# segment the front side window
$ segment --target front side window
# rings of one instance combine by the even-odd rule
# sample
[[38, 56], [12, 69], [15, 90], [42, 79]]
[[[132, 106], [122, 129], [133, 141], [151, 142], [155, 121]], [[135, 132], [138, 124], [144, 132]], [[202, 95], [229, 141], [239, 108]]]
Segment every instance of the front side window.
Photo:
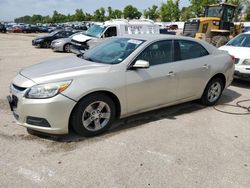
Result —
[[105, 31], [105, 35], [104, 33], [105, 37], [110, 37], [117, 36], [117, 28], [115, 27], [110, 27]]
[[202, 57], [208, 55], [210, 55], [209, 54], [205, 48], [200, 44], [196, 42], [192, 41], [182, 40], [177, 40], [174, 42], [175, 54], [175, 60], [184, 60], [196, 58]]
[[137, 60], [143, 60], [148, 61], [151, 66], [161, 64], [172, 62], [172, 44], [172, 40], [165, 40], [167, 41], [162, 41], [156, 42], [147, 47], [136, 59]]
[[117, 64], [121, 62], [125, 59], [136, 49], [145, 41], [143, 40], [127, 38], [112, 38], [101, 44], [87, 51], [84, 55], [80, 56], [82, 58], [86, 60], [95, 62], [99, 63], [110, 64]]

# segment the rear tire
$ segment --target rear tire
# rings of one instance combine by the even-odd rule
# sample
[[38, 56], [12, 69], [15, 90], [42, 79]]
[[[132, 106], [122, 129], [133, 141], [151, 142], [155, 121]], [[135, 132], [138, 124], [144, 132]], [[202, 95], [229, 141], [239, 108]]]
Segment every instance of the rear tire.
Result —
[[201, 99], [201, 103], [204, 105], [208, 106], [212, 106], [216, 104], [220, 98], [224, 89], [224, 85], [222, 80], [219, 78], [212, 78], [214, 79], [210, 80], [205, 89]]
[[75, 132], [80, 135], [88, 137], [98, 135], [104, 132], [109, 129], [109, 128], [115, 119], [116, 109], [115, 110], [115, 105], [111, 98], [105, 95], [100, 93], [101, 94], [96, 94], [90, 95], [82, 99], [73, 110], [70, 121], [70, 124]]

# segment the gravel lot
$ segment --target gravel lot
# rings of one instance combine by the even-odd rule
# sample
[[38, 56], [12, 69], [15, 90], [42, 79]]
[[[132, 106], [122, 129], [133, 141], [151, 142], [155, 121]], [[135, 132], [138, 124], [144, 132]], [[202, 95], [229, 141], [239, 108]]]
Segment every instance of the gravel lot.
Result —
[[[119, 121], [109, 132], [101, 136], [93, 138], [83, 138], [72, 134], [62, 137], [41, 137], [29, 135], [24, 128], [16, 125], [8, 106], [6, 100], [11, 80], [22, 68], [48, 59], [66, 56], [73, 54], [55, 53], [48, 49], [37, 49], [31, 46], [31, 41], [35, 35], [12, 34], [0, 34], [0, 158], [0, 187], [137, 187], [212, 187], [223, 187], [227, 188], [234, 187], [250, 187], [250, 115], [241, 116], [225, 114], [217, 111], [213, 107], [205, 108], [195, 102], [187, 103], [146, 113]], [[238, 81], [225, 91], [217, 108], [233, 112], [244, 112], [244, 110], [222, 105], [226, 103], [235, 104], [238, 100], [250, 99], [250, 83]]]

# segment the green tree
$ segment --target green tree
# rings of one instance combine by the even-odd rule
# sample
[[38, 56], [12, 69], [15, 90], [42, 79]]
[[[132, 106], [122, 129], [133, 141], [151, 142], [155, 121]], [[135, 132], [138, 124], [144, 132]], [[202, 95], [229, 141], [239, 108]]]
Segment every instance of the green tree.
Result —
[[108, 14], [107, 18], [108, 20], [112, 19], [116, 19], [121, 18], [123, 13], [121, 13], [123, 12], [117, 9], [113, 10], [112, 7], [109, 6], [107, 9]]
[[113, 12], [113, 18], [117, 19], [122, 18], [123, 12], [121, 10], [117, 9], [116, 8]]
[[152, 19], [150, 20], [155, 20], [159, 18], [159, 13], [158, 6], [154, 5], [152, 5], [152, 7], [147, 8], [149, 9], [144, 10], [144, 17], [147, 18]]
[[[82, 9], [77, 9], [76, 8], [75, 13], [73, 16], [74, 21], [84, 21], [85, 19], [85, 15]], [[68, 16], [69, 18], [71, 17], [69, 16]]]
[[246, 7], [246, 8], [245, 15], [246, 13], [245, 21], [250, 21], [250, 2]]
[[209, 5], [220, 2], [217, 0], [190, 0], [190, 1], [192, 8], [193, 13], [194, 11], [195, 16], [199, 17], [201, 15], [204, 13], [205, 6]]
[[106, 20], [105, 14], [105, 10], [102, 6], [102, 8], [98, 9], [94, 12], [94, 14], [92, 18], [94, 21], [98, 21], [102, 22]]
[[133, 5], [129, 5], [125, 7], [123, 11], [124, 18], [127, 19], [127, 18], [132, 19], [139, 19], [142, 15], [143, 14], [139, 11], [138, 10], [137, 8], [132, 6]]
[[190, 6], [188, 7], [184, 7], [181, 9], [180, 18], [181, 21], [187, 21], [189, 19], [194, 17], [192, 10], [192, 7]]
[[67, 16], [63, 15], [64, 14], [59, 13], [55, 10], [53, 13], [53, 15], [51, 19], [52, 23], [60, 23], [68, 21], [67, 20]]
[[167, 22], [174, 21], [179, 21], [180, 17], [179, 2], [179, 0], [175, 1], [175, 2], [172, 0], [167, 0], [167, 2], [166, 3], [162, 3], [162, 4], [160, 8], [160, 13], [161, 21]]

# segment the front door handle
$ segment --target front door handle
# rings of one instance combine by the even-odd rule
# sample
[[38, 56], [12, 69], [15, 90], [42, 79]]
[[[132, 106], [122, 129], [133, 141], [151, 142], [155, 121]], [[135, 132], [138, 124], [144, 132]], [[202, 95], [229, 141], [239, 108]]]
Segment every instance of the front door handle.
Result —
[[175, 76], [175, 73], [172, 71], [170, 71], [167, 75], [167, 77], [171, 77]]

